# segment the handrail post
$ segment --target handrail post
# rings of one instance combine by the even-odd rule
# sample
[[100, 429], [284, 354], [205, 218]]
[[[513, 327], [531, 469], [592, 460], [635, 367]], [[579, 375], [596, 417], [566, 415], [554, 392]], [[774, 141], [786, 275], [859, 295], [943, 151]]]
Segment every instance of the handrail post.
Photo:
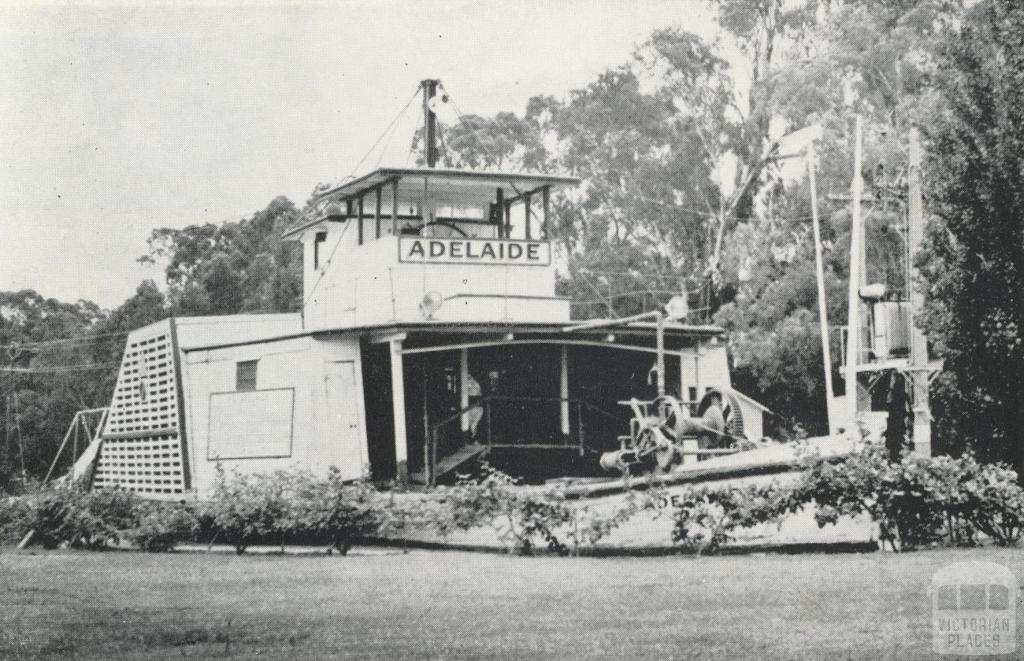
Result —
[[577, 404], [577, 415], [578, 437], [579, 450], [581, 457], [584, 453], [584, 449], [585, 435], [582, 411], [578, 402]]
[[432, 442], [431, 455], [431, 467], [429, 475], [430, 483], [428, 484], [432, 487], [436, 485], [437, 449], [438, 443], [438, 431], [436, 428], [431, 431]]
[[489, 397], [487, 400], [487, 440], [488, 450], [490, 450], [493, 445], [492, 428], [492, 415], [493, 409], [491, 405], [492, 401]]

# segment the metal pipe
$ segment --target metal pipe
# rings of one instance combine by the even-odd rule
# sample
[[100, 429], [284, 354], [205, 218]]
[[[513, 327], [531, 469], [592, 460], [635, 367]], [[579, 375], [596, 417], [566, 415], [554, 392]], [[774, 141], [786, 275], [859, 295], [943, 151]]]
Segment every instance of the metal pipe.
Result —
[[665, 396], [665, 358], [664, 335], [664, 315], [659, 311], [655, 311], [656, 327], [657, 367], [657, 388], [659, 397]]
[[835, 435], [838, 431], [836, 418], [833, 408], [832, 364], [825, 288], [821, 237], [816, 190], [815, 153], [813, 140], [808, 147], [808, 164], [814, 237], [819, 319], [823, 356], [827, 421], [830, 435]]
[[653, 318], [657, 315], [662, 315], [662, 312], [656, 310], [622, 318], [594, 320], [571, 326], [562, 327], [562, 332], [574, 332], [580, 330], [587, 330], [622, 325], [637, 321]]

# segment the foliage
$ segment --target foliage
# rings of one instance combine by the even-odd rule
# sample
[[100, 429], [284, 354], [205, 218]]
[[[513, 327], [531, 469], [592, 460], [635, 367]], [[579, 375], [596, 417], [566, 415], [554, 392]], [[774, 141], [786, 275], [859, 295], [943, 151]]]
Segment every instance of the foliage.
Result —
[[803, 504], [794, 497], [794, 492], [788, 487], [773, 483], [769, 485], [749, 485], [742, 487], [698, 487], [689, 490], [673, 512], [674, 523], [672, 541], [696, 553], [713, 553], [732, 540], [737, 529], [778, 522], [787, 514], [797, 511]]
[[149, 552], [167, 552], [173, 550], [177, 543], [190, 537], [196, 530], [199, 524], [191, 508], [176, 503], [144, 503], [139, 509], [136, 524], [125, 533], [125, 539], [141, 550]]
[[1017, 544], [1024, 535], [1024, 490], [1018, 483], [1018, 476], [1016, 472], [1002, 465], [978, 464], [969, 456], [962, 460], [971, 469], [969, 479], [963, 481], [960, 495], [959, 514], [970, 526], [986, 535], [1000, 545], [1007, 546]]
[[1003, 466], [980, 464], [970, 454], [958, 458], [909, 455], [890, 462], [885, 446], [871, 443], [858, 448], [848, 456], [838, 460], [813, 457], [808, 459], [804, 472], [794, 494], [795, 500], [816, 503], [815, 516], [819, 524], [835, 523], [839, 517], [867, 514], [879, 525], [880, 542], [889, 544], [894, 550], [907, 550], [941, 542], [976, 543], [975, 532], [980, 531], [1000, 545], [1012, 545], [1020, 539], [1024, 522], [1024, 490], [1016, 484], [1017, 474]]
[[478, 479], [460, 478], [457, 484], [443, 492], [444, 517], [437, 522], [441, 531], [453, 529], [465, 530], [486, 525], [493, 528], [501, 541], [509, 544], [509, 548], [523, 555], [532, 555], [538, 538], [546, 544], [548, 549], [560, 555], [568, 555], [568, 548], [554, 532], [557, 528], [571, 520], [572, 514], [563, 497], [553, 490], [538, 492], [522, 487], [515, 479], [491, 467], [486, 467], [484, 477]]
[[699, 553], [712, 553], [734, 539], [736, 530], [780, 521], [810, 505], [819, 526], [836, 523], [842, 518], [867, 515], [877, 524], [880, 543], [900, 552], [938, 544], [979, 544], [979, 533], [998, 545], [1008, 546], [1018, 543], [1024, 534], [1024, 490], [1017, 483], [1017, 474], [1005, 466], [979, 463], [971, 454], [957, 458], [908, 455], [892, 461], [884, 444], [864, 444], [839, 459], [812, 455], [804, 458], [800, 476], [795, 482], [739, 487], [698, 487], [689, 490], [674, 511], [673, 542]]
[[944, 360], [944, 371], [935, 384], [935, 403], [946, 446], [952, 452], [971, 446], [983, 459], [1009, 461], [1019, 473], [1024, 472], [1024, 374], [1024, 307], [1020, 304], [1024, 283], [1024, 196], [1024, 108], [1024, 6], [1010, 0], [986, 0], [971, 8], [961, 30], [944, 42], [939, 85], [949, 108], [925, 127], [929, 145], [926, 182], [934, 215], [929, 224], [927, 246], [919, 258], [928, 306], [921, 322]]
[[285, 533], [292, 527], [290, 520], [290, 507], [288, 499], [294, 476], [284, 471], [277, 471], [269, 475], [246, 475], [235, 473], [228, 477], [218, 464], [218, 476], [210, 497], [203, 502], [204, 514], [211, 519], [221, 540], [235, 547], [236, 552], [240, 555], [251, 545], [262, 538]]
[[325, 542], [342, 554], [346, 554], [355, 540], [373, 535], [382, 528], [384, 521], [377, 491], [366, 480], [348, 481], [344, 480], [339, 470], [332, 466], [326, 479], [318, 480], [303, 472], [294, 476], [289, 495], [289, 521], [286, 527], [292, 532], [311, 536], [318, 541]]
[[24, 535], [23, 526], [27, 516], [28, 504], [24, 498], [7, 495], [0, 493], [0, 545], [15, 543], [19, 540], [19, 536]]
[[482, 478], [461, 477], [454, 487], [437, 489], [433, 498], [422, 499], [404, 518], [407, 526], [421, 525], [446, 537], [454, 531], [485, 527], [492, 528], [510, 551], [531, 556], [539, 544], [544, 544], [547, 550], [558, 555], [579, 555], [583, 548], [591, 547], [638, 513], [649, 508], [660, 492], [655, 488], [640, 492], [629, 488], [622, 503], [610, 509], [572, 499], [560, 488], [536, 488], [523, 486], [515, 479], [492, 467], [486, 467]]
[[16, 507], [21, 520], [11, 522], [12, 529], [16, 527], [20, 536], [34, 530], [32, 543], [51, 549], [66, 544], [74, 548], [102, 549], [109, 544], [116, 544], [121, 540], [124, 532], [134, 526], [139, 499], [129, 492], [121, 490], [103, 490], [85, 491], [76, 484], [42, 488], [31, 494], [22, 497], [22, 503]]
[[295, 242], [282, 242], [279, 236], [299, 219], [299, 211], [287, 198], [279, 197], [250, 218], [218, 224], [191, 225], [182, 229], [160, 228], [153, 231], [149, 240], [149, 254], [139, 261], [164, 264], [171, 306], [179, 314], [230, 314], [242, 312], [284, 312], [298, 309], [301, 295], [301, 250]]

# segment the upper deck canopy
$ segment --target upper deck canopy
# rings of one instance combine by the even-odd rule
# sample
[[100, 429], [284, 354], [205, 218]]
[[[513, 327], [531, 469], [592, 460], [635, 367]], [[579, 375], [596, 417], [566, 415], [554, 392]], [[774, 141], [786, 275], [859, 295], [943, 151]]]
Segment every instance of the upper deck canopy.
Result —
[[[357, 206], [363, 209], [361, 215], [368, 217], [381, 213], [392, 218], [392, 209], [399, 209], [398, 215], [405, 219], [417, 219], [426, 222], [425, 209], [433, 220], [439, 220], [431, 211], [439, 208], [476, 209], [476, 219], [485, 220], [489, 204], [505, 209], [505, 224], [499, 228], [499, 237], [508, 232], [508, 210], [512, 205], [546, 198], [554, 187], [579, 185], [580, 178], [549, 174], [430, 168], [382, 168], [323, 192], [315, 198], [314, 205], [320, 206], [319, 215], [345, 219], [355, 216]], [[326, 221], [323, 216], [285, 232], [282, 238], [291, 238]], [[325, 211], [330, 207], [344, 206], [341, 212]]]
[[496, 187], [508, 187], [513, 195], [533, 192], [544, 187], [579, 185], [580, 178], [546, 174], [431, 168], [382, 168], [333, 188], [319, 195], [317, 199], [331, 198], [339, 201], [356, 198], [380, 186], [399, 180], [399, 196], [421, 194], [425, 185], [431, 192], [462, 194], [468, 197], [486, 196], [492, 193]]

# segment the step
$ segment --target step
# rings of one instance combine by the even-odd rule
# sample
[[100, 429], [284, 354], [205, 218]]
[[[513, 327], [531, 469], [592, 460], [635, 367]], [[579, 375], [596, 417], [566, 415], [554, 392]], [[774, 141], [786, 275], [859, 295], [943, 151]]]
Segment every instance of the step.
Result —
[[[439, 477], [448, 473], [487, 450], [487, 447], [478, 443], [471, 443], [459, 449], [450, 455], [444, 457], [439, 460], [435, 469], [435, 477]], [[410, 480], [421, 484], [425, 483], [425, 477], [423, 471], [410, 473]]]

